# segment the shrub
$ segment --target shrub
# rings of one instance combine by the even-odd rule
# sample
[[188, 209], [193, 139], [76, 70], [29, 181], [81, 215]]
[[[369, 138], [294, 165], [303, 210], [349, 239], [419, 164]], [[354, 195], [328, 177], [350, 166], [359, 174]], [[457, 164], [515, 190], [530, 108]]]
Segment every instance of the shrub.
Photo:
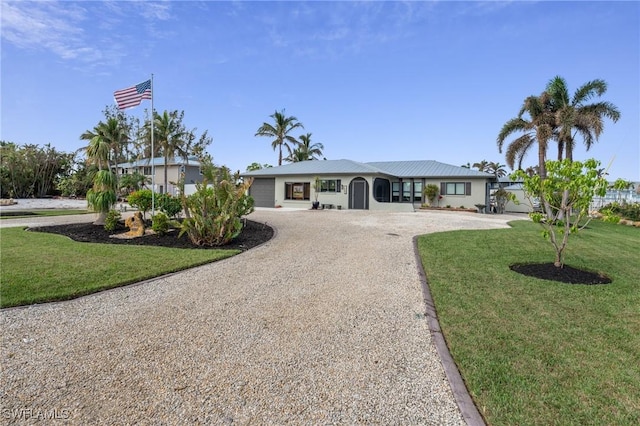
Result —
[[171, 223], [170, 218], [164, 213], [160, 212], [153, 216], [152, 221], [152, 230], [158, 234], [163, 235], [167, 233], [170, 227]]
[[181, 196], [186, 217], [181, 224], [179, 237], [186, 233], [194, 245], [202, 246], [217, 246], [226, 244], [239, 235], [243, 225], [241, 217], [253, 211], [254, 201], [247, 193], [252, 181], [239, 182], [239, 176], [232, 176], [226, 167], [217, 168], [211, 164], [203, 166], [203, 182], [196, 184], [196, 192], [188, 197]]
[[119, 221], [121, 218], [121, 214], [118, 210], [111, 209], [107, 214], [105, 219], [104, 228], [107, 231], [111, 232], [115, 230]]
[[619, 223], [621, 219], [621, 217], [609, 209], [603, 209], [605, 210], [601, 210], [602, 216], [603, 215], [601, 220], [605, 222], [607, 222], [615, 224]]
[[177, 217], [181, 212], [183, 208], [180, 199], [177, 197], [172, 196], [169, 194], [165, 193], [159, 195], [157, 201], [158, 208], [168, 216], [168, 217], [173, 218]]
[[430, 205], [433, 206], [434, 202], [438, 196], [439, 190], [438, 186], [434, 184], [430, 184], [426, 185], [423, 191], [424, 196], [428, 200]]
[[[606, 205], [598, 211], [606, 217], [614, 215], [618, 216], [620, 218], [627, 219], [633, 221], [640, 221], [640, 203], [613, 202]], [[612, 222], [611, 217], [607, 221]]]
[[144, 217], [146, 217], [146, 212], [150, 210], [152, 206], [152, 199], [153, 195], [151, 190], [146, 189], [132, 192], [127, 198], [128, 202], [131, 206], [136, 208], [142, 212]]
[[626, 204], [621, 212], [623, 217], [632, 221], [640, 221], [640, 203], [636, 202], [637, 203]]

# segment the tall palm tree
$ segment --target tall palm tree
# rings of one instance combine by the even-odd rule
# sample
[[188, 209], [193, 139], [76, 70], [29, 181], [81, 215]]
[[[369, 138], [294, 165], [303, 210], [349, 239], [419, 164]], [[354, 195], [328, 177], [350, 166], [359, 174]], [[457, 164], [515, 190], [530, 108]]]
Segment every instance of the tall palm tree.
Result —
[[293, 116], [286, 117], [283, 109], [281, 112], [275, 111], [270, 117], [274, 119], [274, 124], [264, 123], [257, 131], [255, 136], [264, 136], [274, 138], [271, 144], [274, 150], [279, 149], [278, 165], [281, 166], [283, 158], [282, 151], [283, 146], [288, 150], [289, 154], [293, 153], [290, 144], [295, 147], [299, 145], [299, 142], [288, 133], [297, 128], [304, 128], [303, 124], [299, 122], [297, 118]]
[[186, 158], [188, 157], [188, 143], [192, 138], [189, 132], [186, 131], [182, 123], [184, 112], [178, 113], [177, 110], [170, 112], [165, 111], [161, 115], [154, 112], [154, 141], [155, 149], [159, 148], [163, 155], [164, 161], [164, 192], [166, 192], [168, 187], [168, 168], [169, 158], [173, 158], [177, 155]]
[[565, 158], [573, 161], [574, 138], [577, 133], [581, 135], [588, 151], [603, 131], [604, 123], [604, 118], [608, 118], [615, 122], [620, 118], [620, 113], [614, 104], [607, 102], [586, 103], [591, 99], [603, 95], [607, 89], [607, 85], [604, 80], [598, 79], [588, 82], [579, 87], [571, 98], [564, 78], [557, 76], [548, 82], [546, 89], [552, 99], [552, 106], [556, 119], [558, 150], [558, 160]]
[[549, 141], [554, 138], [555, 128], [555, 116], [552, 106], [552, 98], [546, 91], [538, 96], [530, 96], [526, 98], [517, 117], [511, 119], [503, 125], [497, 138], [497, 145], [501, 153], [506, 139], [514, 133], [523, 133], [509, 144], [506, 151], [506, 161], [508, 166], [513, 169], [516, 162], [518, 163], [518, 169], [522, 169], [522, 162], [527, 152], [536, 144], [538, 145], [538, 160], [539, 174], [542, 179], [546, 178], [545, 162]]
[[299, 137], [299, 144], [284, 161], [295, 162], [313, 160], [319, 160], [322, 156], [324, 147], [322, 143], [311, 143], [311, 133], [308, 133]]

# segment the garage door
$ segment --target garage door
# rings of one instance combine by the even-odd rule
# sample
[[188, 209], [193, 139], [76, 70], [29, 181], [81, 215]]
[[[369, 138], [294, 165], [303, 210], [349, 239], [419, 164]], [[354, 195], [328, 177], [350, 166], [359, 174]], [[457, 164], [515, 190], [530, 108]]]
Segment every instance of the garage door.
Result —
[[275, 201], [275, 178], [255, 178], [250, 188], [249, 193], [254, 199], [256, 207], [274, 207]]

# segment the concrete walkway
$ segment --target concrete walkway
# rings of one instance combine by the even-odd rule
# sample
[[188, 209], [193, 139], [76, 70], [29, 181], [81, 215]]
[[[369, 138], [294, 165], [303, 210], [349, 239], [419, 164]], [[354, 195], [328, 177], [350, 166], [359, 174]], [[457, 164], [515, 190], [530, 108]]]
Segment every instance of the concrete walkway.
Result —
[[75, 424], [227, 424], [464, 424], [431, 337], [424, 315], [425, 307], [411, 240], [414, 235], [453, 229], [488, 229], [505, 227], [508, 220], [524, 218], [520, 216], [435, 212], [381, 213], [362, 211], [287, 211], [260, 208], [249, 218], [276, 227], [277, 236], [265, 245], [229, 259], [137, 285], [120, 288], [66, 302], [3, 310], [0, 318], [3, 332], [0, 400], [4, 409], [56, 410]]

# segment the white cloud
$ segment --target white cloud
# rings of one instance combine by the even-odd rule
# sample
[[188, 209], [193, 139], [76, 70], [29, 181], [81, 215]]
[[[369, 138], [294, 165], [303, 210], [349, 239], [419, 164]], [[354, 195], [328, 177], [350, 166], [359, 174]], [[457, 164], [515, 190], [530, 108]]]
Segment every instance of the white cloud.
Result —
[[106, 65], [117, 66], [128, 53], [121, 47], [129, 44], [122, 41], [126, 36], [122, 34], [121, 28], [126, 24], [126, 20], [138, 18], [147, 24], [152, 34], [159, 38], [164, 35], [151, 30], [155, 22], [170, 19], [170, 2], [144, 2], [140, 1], [128, 2], [108, 1], [104, 2], [4, 1], [1, 4], [1, 39], [21, 49], [48, 51], [75, 66], [93, 68]]
[[100, 57], [99, 52], [92, 48], [82, 44], [83, 32], [79, 24], [86, 17], [86, 10], [75, 4], [67, 4], [63, 6], [59, 3], [45, 2], [40, 3], [30, 2], [2, 2], [2, 28], [1, 33], [3, 39], [18, 47], [26, 49], [35, 49], [42, 48], [47, 49], [64, 59], [74, 59], [90, 53], [90, 57]]

